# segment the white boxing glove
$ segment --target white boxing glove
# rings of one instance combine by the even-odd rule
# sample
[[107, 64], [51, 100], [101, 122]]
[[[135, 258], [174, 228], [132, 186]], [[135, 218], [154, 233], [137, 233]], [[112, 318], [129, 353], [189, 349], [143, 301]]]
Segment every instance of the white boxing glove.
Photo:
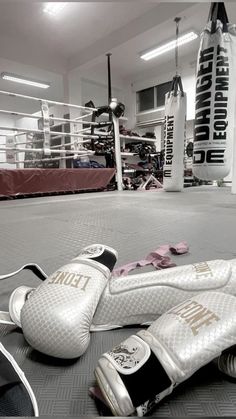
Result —
[[215, 260], [144, 273], [132, 275], [111, 278], [106, 287], [99, 301], [93, 320], [91, 328], [92, 331], [98, 331], [107, 330], [130, 325], [150, 324], [158, 317], [174, 306], [191, 297], [205, 291], [219, 291], [228, 294], [236, 295], [236, 259], [231, 260]]
[[227, 375], [229, 377], [236, 379], [236, 345], [234, 345], [223, 353], [216, 361], [217, 364], [220, 371]]
[[[236, 295], [236, 259], [231, 260], [216, 260], [187, 265], [150, 272], [118, 277], [112, 277], [108, 282], [99, 300], [92, 322], [90, 331], [102, 331], [135, 324], [146, 325], [150, 324], [158, 317], [174, 306], [180, 303], [186, 299], [205, 291], [219, 291], [228, 294]], [[34, 289], [23, 286], [18, 288], [12, 293], [9, 304], [9, 310], [10, 316], [14, 323], [21, 327], [20, 313], [26, 299], [30, 297]], [[0, 311], [0, 322], [6, 324], [6, 318], [7, 312], [3, 318]]]
[[[21, 327], [21, 323], [20, 318], [21, 311], [24, 304], [29, 295], [35, 288], [24, 286], [22, 286], [15, 289], [11, 295], [9, 302], [9, 312], [0, 311], [0, 324], [11, 328], [15, 328], [16, 326]], [[29, 270], [37, 277], [41, 280], [45, 280], [47, 278], [47, 274], [43, 271], [41, 267], [35, 263], [31, 262], [22, 266], [22, 267], [15, 271], [7, 274], [0, 275], [0, 280], [4, 280], [9, 278], [15, 276], [24, 270]]]
[[[75, 358], [80, 356], [84, 353], [88, 346], [90, 338], [89, 332], [93, 316], [100, 297], [111, 275], [112, 271], [117, 259], [117, 252], [110, 247], [99, 244], [95, 244], [87, 247], [75, 258], [71, 262], [59, 269], [53, 274], [48, 277], [37, 289], [30, 293], [29, 297], [25, 302], [20, 313], [20, 322], [24, 336], [30, 345], [35, 349], [45, 354], [61, 358]], [[24, 291], [20, 290], [19, 297], [22, 298]], [[19, 315], [19, 311], [16, 310], [16, 319]]]
[[123, 416], [134, 415], [143, 416], [163, 398], [172, 392], [174, 388], [192, 375], [199, 369], [220, 355], [223, 351], [236, 343], [236, 297], [216, 292], [206, 292], [185, 301], [171, 309], [157, 320], [146, 330], [141, 331], [127, 339], [122, 343], [103, 355], [99, 360], [95, 372], [96, 379], [104, 397], [112, 412], [116, 416]]

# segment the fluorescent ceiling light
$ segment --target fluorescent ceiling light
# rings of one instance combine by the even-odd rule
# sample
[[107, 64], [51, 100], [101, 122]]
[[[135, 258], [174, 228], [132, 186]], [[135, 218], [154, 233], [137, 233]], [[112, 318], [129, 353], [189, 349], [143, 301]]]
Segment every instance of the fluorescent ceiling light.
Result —
[[[163, 45], [148, 51], [149, 52], [143, 53], [141, 53], [143, 54], [139, 57], [147, 61], [151, 59], [161, 55], [169, 51], [173, 50], [176, 46], [176, 40], [173, 40]], [[178, 42], [178, 46], [181, 46], [190, 42], [196, 39], [198, 36], [195, 32], [191, 31], [182, 36], [179, 37]]]
[[67, 2], [47, 2], [49, 3], [45, 3], [43, 10], [46, 13], [50, 15], [55, 16], [61, 12], [67, 4]]
[[37, 81], [32, 79], [28, 79], [21, 76], [15, 75], [17, 74], [7, 73], [5, 72], [1, 74], [1, 78], [5, 80], [6, 80], [19, 83], [37, 87], [41, 88], [46, 89], [50, 87], [50, 84], [46, 82]]

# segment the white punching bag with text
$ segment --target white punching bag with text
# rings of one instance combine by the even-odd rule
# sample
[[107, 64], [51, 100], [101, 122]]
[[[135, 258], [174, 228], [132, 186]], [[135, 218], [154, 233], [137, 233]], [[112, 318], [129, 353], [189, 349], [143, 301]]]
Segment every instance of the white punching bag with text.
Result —
[[236, 72], [235, 60], [236, 52], [236, 26], [228, 23], [227, 17], [223, 3], [214, 3], [211, 13], [214, 14], [214, 7], [217, 8], [217, 16], [211, 16], [206, 28], [201, 36], [201, 40], [197, 63], [196, 104], [194, 135], [193, 170], [194, 175], [199, 178], [205, 180], [215, 180], [222, 179], [228, 175], [231, 170], [234, 136]]
[[165, 153], [164, 157], [163, 178], [163, 187], [165, 191], [182, 191], [184, 184], [184, 151], [186, 131], [186, 94], [180, 91], [176, 92], [172, 91], [166, 94], [165, 103], [165, 112], [164, 135]]

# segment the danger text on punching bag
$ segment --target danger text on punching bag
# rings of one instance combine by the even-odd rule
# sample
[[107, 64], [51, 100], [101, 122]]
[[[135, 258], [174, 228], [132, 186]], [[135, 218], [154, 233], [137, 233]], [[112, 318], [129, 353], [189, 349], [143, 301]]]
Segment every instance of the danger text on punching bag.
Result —
[[[228, 49], [218, 45], [201, 50], [199, 60], [199, 69], [197, 74], [196, 95], [196, 111], [194, 135], [194, 142], [212, 141], [212, 148], [209, 150], [195, 150], [194, 155], [194, 163], [199, 164], [205, 163], [214, 164], [224, 164], [224, 157], [227, 140], [228, 113], [227, 109], [228, 103], [229, 81], [229, 64]], [[214, 144], [218, 146], [214, 150]]]

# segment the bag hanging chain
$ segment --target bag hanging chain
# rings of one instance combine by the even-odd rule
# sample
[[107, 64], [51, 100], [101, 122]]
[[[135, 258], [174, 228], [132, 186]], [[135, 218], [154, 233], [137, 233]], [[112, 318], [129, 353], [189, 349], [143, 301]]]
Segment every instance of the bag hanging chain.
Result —
[[175, 56], [176, 72], [176, 76], [180, 75], [179, 74], [179, 53], [178, 49], [179, 45], [178, 47], [179, 31], [179, 23], [181, 19], [181, 17], [176, 17], [174, 20], [176, 24], [176, 39]]

